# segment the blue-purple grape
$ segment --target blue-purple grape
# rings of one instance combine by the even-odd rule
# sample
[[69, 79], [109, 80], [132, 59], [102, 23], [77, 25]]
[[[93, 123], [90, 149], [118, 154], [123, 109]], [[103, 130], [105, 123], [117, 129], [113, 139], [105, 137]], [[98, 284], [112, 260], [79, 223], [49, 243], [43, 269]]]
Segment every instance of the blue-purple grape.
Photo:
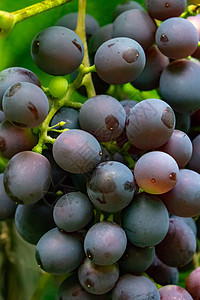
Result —
[[82, 62], [84, 55], [84, 49], [82, 41], [76, 33], [70, 29], [60, 26], [52, 26], [41, 31], [35, 36], [32, 42], [31, 48], [31, 52], [32, 58], [35, 63], [40, 69], [48, 74], [55, 75], [66, 75], [71, 73], [77, 69]]
[[198, 300], [200, 297], [200, 288], [199, 284], [200, 278], [200, 267], [197, 267], [196, 269], [191, 272], [186, 280], [185, 287], [185, 288], [190, 294], [193, 298], [194, 300]]
[[2, 156], [9, 159], [16, 154], [23, 151], [32, 150], [32, 148], [36, 145], [38, 140], [37, 136], [34, 135], [30, 129], [26, 129], [17, 127], [12, 125], [9, 121], [5, 121], [0, 124], [0, 152], [1, 156]]
[[104, 294], [110, 291], [115, 285], [119, 277], [119, 268], [117, 263], [103, 266], [96, 265], [87, 258], [85, 258], [85, 259], [78, 269], [78, 276], [80, 283], [85, 290], [92, 294], [99, 295]]
[[192, 217], [196, 216], [200, 214], [200, 174], [194, 171], [186, 169], [181, 169], [179, 172], [178, 180], [175, 187], [171, 190], [165, 194], [161, 195], [161, 198], [164, 202], [169, 212], [175, 215], [183, 217]]
[[47, 116], [49, 109], [49, 104], [48, 99], [43, 90], [36, 85], [32, 83], [26, 82], [20, 82], [13, 85], [7, 89], [3, 97], [2, 106], [7, 119], [9, 121], [14, 125], [21, 128], [31, 128], [35, 127], [39, 125], [44, 121]]
[[9, 218], [14, 217], [15, 211], [17, 206], [8, 196], [5, 191], [3, 183], [3, 174], [4, 173], [0, 174], [0, 220], [3, 221], [8, 219]]
[[132, 81], [136, 79], [143, 70], [145, 65], [146, 60], [144, 51], [141, 45], [136, 41], [126, 37], [117, 37], [109, 40], [103, 43], [98, 49], [95, 55], [94, 62], [96, 69], [97, 73], [102, 80], [110, 84], [124, 84]]
[[117, 6], [113, 14], [113, 19], [117, 19], [115, 18], [119, 16], [119, 15], [125, 11], [133, 9], [139, 9], [144, 10], [144, 9], [138, 2], [134, 1], [126, 1], [122, 3], [117, 5]]
[[11, 86], [19, 82], [29, 82], [41, 87], [41, 84], [39, 78], [31, 71], [27, 69], [19, 67], [13, 67], [5, 69], [4, 70], [0, 72], [0, 109], [2, 109], [2, 102], [3, 96], [7, 89]]
[[156, 39], [156, 43], [159, 49], [163, 54], [172, 59], [180, 59], [185, 58], [193, 53], [197, 48], [199, 39], [199, 35], [196, 29], [193, 24], [189, 21], [183, 18], [174, 17], [166, 20], [157, 28], [155, 39]]
[[200, 65], [192, 61], [186, 60], [175, 60], [168, 65], [163, 71], [160, 78], [160, 91], [163, 98], [175, 111], [182, 113], [191, 113], [200, 108], [200, 100], [199, 96], [200, 92]]
[[57, 228], [53, 228], [44, 234], [40, 239], [37, 244], [36, 249], [36, 259], [39, 266], [45, 271], [49, 273], [56, 274], [65, 274], [74, 270], [79, 266], [84, 256], [83, 248], [81, 243], [80, 238], [75, 235], [69, 234], [61, 231]]
[[186, 133], [188, 133], [191, 125], [191, 118], [189, 113], [181, 113], [175, 112], [176, 122], [175, 129], [178, 130], [182, 131]]
[[169, 218], [167, 210], [165, 206], [161, 200], [157, 197], [146, 193], [138, 193], [134, 198], [131, 204], [123, 210], [122, 215], [122, 226], [126, 233], [129, 241], [135, 245], [139, 247], [145, 247], [154, 246], [158, 244], [163, 240], [166, 235], [168, 231], [169, 225]]
[[113, 161], [107, 161], [99, 164], [92, 173], [87, 185], [87, 189], [88, 195], [93, 204], [100, 209], [104, 211], [110, 212], [114, 212], [119, 211], [128, 205], [132, 201], [136, 187], [135, 181], [132, 173], [130, 169], [122, 163]]
[[36, 245], [43, 234], [44, 234], [51, 229], [55, 227], [56, 227], [56, 225], [53, 219], [53, 206], [47, 204], [43, 201], [41, 200], [36, 203], [28, 205], [18, 205], [15, 215], [15, 222], [16, 228], [19, 234], [23, 239], [29, 243]]
[[112, 23], [101, 27], [92, 35], [89, 41], [88, 47], [89, 51], [89, 53], [93, 53], [92, 54], [96, 53], [97, 49], [105, 42], [111, 39], [112, 39], [112, 33], [113, 25]]
[[153, 44], [155, 39], [155, 34], [157, 27], [155, 21], [150, 17], [146, 11], [139, 9], [132, 9], [126, 11], [122, 13], [117, 17], [113, 23], [113, 32], [112, 34], [113, 38], [122, 37], [130, 38], [139, 43], [145, 51], [150, 48]]
[[146, 0], [145, 3], [145, 4], [147, 11], [152, 18], [163, 21], [169, 18], [175, 17], [179, 17], [184, 11], [186, 7], [187, 3], [187, 0], [178, 0], [180, 1], [174, 0], [164, 0]]
[[47, 158], [40, 154], [34, 152], [28, 151], [23, 151], [13, 156], [8, 163], [4, 173], [4, 184], [5, 190], [9, 197], [15, 202], [19, 204], [31, 204], [39, 201], [42, 197], [48, 190], [50, 186], [51, 182], [51, 166]]
[[194, 171], [200, 173], [200, 134], [199, 134], [193, 139], [192, 144], [193, 150], [191, 158], [189, 162], [188, 167]]
[[90, 221], [93, 216], [93, 208], [92, 204], [86, 195], [83, 194], [79, 192], [72, 192], [64, 195], [58, 200], [54, 208], [53, 214], [56, 225], [61, 229], [62, 229], [67, 232], [72, 232], [77, 231], [86, 226]]
[[122, 132], [125, 126], [126, 116], [125, 110], [118, 100], [108, 95], [99, 95], [90, 98], [84, 103], [80, 110], [79, 118], [79, 122], [82, 129], [90, 133], [96, 137], [100, 141], [108, 141], [115, 140]]
[[84, 249], [87, 256], [92, 262], [100, 266], [112, 264], [119, 260], [119, 259], [123, 254], [126, 248], [127, 242], [126, 234], [122, 228], [118, 224], [111, 222], [104, 221], [95, 224], [89, 229], [85, 237], [84, 244]]
[[171, 107], [165, 102], [159, 99], [147, 99], [140, 102], [134, 106], [131, 110], [126, 122], [126, 133], [129, 141], [136, 147], [143, 150], [152, 150], [166, 143], [169, 139], [173, 132], [175, 125], [175, 116], [173, 111]]
[[174, 218], [170, 218], [169, 223], [169, 229], [165, 237], [156, 247], [156, 254], [161, 261], [167, 265], [173, 267], [179, 267], [183, 266], [187, 264], [191, 261], [196, 249], [196, 237], [191, 229], [183, 220]]
[[63, 169], [69, 172], [78, 174], [85, 173], [92, 170], [97, 166], [101, 159], [102, 154], [100, 145], [98, 141], [89, 133], [85, 131], [78, 129], [73, 129], [66, 131], [59, 135], [55, 141], [53, 147], [53, 156], [57, 164]]
[[123, 276], [118, 280], [118, 281], [112, 292], [112, 300], [131, 300], [135, 299], [140, 300], [160, 300], [159, 292], [158, 291], [155, 285], [151, 280], [144, 276], [135, 276], [128, 274]]

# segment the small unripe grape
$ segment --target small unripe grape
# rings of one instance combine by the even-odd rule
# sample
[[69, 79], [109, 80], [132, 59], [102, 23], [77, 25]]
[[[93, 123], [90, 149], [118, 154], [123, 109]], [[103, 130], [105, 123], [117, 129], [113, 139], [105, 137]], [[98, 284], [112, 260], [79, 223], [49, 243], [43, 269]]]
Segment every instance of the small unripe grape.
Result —
[[68, 83], [67, 79], [61, 76], [56, 76], [58, 77], [55, 77], [50, 81], [49, 86], [49, 91], [52, 96], [58, 98], [62, 97], [66, 92], [68, 87]]

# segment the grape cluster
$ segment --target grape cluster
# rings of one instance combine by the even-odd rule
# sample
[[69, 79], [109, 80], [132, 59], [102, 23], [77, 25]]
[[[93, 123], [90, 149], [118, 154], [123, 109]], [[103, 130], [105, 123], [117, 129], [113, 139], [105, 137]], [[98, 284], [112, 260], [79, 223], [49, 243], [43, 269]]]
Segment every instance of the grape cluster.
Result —
[[[113, 23], [101, 27], [91, 15], [85, 15], [85, 39], [81, 40], [76, 29], [78, 13], [64, 15], [55, 25], [42, 30], [32, 40], [31, 53], [34, 63], [44, 72], [53, 76], [47, 88], [42, 87], [38, 77], [29, 70], [19, 67], [11, 67], [0, 72], [0, 154], [2, 159], [9, 160], [0, 178], [0, 220], [14, 219], [17, 232], [27, 242], [36, 246], [36, 260], [41, 269], [54, 275], [66, 275], [66, 279], [59, 286], [56, 300], [86, 299], [143, 300], [200, 299], [199, 269], [194, 270], [187, 280], [185, 289], [178, 286], [179, 268], [189, 265], [196, 251], [198, 222], [193, 221], [200, 216], [200, 136], [199, 132], [200, 92], [200, 67], [199, 58], [200, 14], [183, 18], [187, 5], [186, 0], [146, 0], [145, 7], [134, 1], [128, 1], [117, 6], [113, 14]], [[79, 93], [77, 98], [86, 92], [90, 95], [84, 103], [72, 101], [70, 97], [76, 89]], [[155, 97], [146, 97], [145, 91], [154, 90]], [[91, 66], [87, 66], [84, 56], [88, 54]], [[137, 93], [132, 96], [126, 94], [126, 88]], [[93, 88], [91, 78], [87, 77], [92, 71]], [[85, 49], [85, 41], [89, 50]]]

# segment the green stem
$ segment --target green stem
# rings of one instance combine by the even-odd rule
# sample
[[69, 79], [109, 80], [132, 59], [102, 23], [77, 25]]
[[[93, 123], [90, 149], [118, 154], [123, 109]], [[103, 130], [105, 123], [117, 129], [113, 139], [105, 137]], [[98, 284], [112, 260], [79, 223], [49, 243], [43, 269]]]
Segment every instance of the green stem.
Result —
[[[86, 4], [87, 0], [79, 0], [78, 16], [78, 20], [77, 25], [75, 32], [78, 34], [82, 41], [84, 46], [84, 58], [82, 63], [85, 67], [89, 67], [90, 65], [88, 53], [88, 49], [87, 45], [85, 27], [85, 22]], [[84, 77], [83, 84], [86, 88], [87, 93], [89, 98], [90, 98], [96, 95], [90, 72]], [[93, 71], [95, 71], [95, 68], [93, 68]]]
[[24, 8], [11, 13], [3, 11], [0, 11], [0, 37], [5, 37], [13, 28], [17, 23], [25, 20], [31, 17], [39, 14], [43, 12], [62, 5], [72, 1], [73, 0], [45, 0], [43, 1]]

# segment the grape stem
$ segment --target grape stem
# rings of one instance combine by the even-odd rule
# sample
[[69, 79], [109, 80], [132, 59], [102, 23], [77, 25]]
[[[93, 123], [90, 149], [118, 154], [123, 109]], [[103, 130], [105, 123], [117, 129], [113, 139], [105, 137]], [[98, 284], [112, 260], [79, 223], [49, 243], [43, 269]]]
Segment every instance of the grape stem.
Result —
[[44, 1], [37, 3], [19, 10], [10, 13], [5, 11], [0, 11], [0, 37], [4, 37], [12, 30], [15, 25], [16, 24], [38, 14], [51, 9], [62, 5], [72, 1], [73, 0], [44, 0]]
[[190, 5], [188, 6], [186, 11], [182, 13], [180, 17], [184, 18], [188, 18], [187, 17], [192, 15], [192, 16], [197, 14], [198, 12], [199, 14], [200, 7], [200, 3], [199, 3], [195, 5]]

